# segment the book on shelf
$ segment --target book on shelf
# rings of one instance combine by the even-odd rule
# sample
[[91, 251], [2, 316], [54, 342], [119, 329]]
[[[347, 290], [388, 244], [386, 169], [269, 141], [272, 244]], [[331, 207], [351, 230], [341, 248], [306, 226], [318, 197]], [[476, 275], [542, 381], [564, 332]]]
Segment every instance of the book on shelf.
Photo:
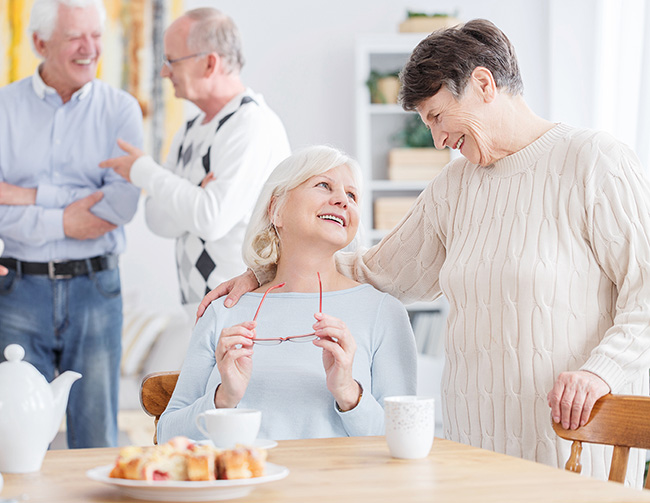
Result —
[[408, 212], [415, 202], [418, 197], [381, 197], [374, 200], [374, 228], [381, 230], [390, 230], [395, 227]]
[[447, 148], [440, 150], [433, 148], [394, 148], [389, 151], [388, 172], [388, 179], [397, 181], [431, 180], [450, 162], [450, 152]]

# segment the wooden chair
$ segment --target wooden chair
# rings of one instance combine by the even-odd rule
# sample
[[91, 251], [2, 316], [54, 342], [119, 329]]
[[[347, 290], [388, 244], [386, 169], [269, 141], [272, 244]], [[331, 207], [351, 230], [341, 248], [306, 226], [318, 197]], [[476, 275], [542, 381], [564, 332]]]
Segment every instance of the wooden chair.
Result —
[[[609, 476], [609, 480], [624, 483], [626, 473], [630, 448], [650, 449], [650, 397], [608, 394], [598, 400], [595, 404], [588, 422], [583, 426], [575, 430], [566, 430], [559, 424], [553, 423], [554, 430], [561, 438], [573, 441], [570, 457], [565, 466], [567, 470], [580, 473], [582, 468], [580, 461], [583, 442], [612, 445], [614, 448]], [[650, 476], [645, 482], [645, 489], [650, 489]]]
[[154, 417], [154, 430], [153, 443], [157, 445], [157, 424], [160, 417], [166, 408], [176, 385], [180, 372], [178, 371], [171, 371], [167, 372], [157, 372], [146, 375], [142, 380], [140, 392], [140, 402], [145, 412], [149, 415]]

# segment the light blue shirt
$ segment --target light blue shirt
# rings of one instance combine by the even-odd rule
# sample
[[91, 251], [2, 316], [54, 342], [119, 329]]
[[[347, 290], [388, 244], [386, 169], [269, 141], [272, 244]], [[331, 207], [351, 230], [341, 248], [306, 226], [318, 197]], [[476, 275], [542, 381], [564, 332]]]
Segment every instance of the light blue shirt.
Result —
[[[335, 400], [327, 387], [321, 349], [308, 342], [285, 342], [276, 346], [254, 345], [252, 377], [238, 407], [259, 409], [263, 412], [259, 438], [282, 439], [377, 435], [384, 435], [383, 397], [416, 393], [416, 350], [414, 337], [405, 308], [398, 300], [365, 284], [349, 289], [323, 293], [323, 311], [344, 321], [357, 345], [351, 375], [363, 386], [363, 394], [358, 406], [346, 412], [337, 411]], [[177, 435], [184, 435], [196, 440], [205, 438], [195, 425], [195, 418], [201, 412], [215, 408], [214, 396], [221, 379], [215, 358], [216, 345], [223, 329], [253, 318], [262, 297], [262, 293], [246, 293], [232, 309], [223, 307], [223, 298], [212, 303], [195, 327], [179, 379], [168, 406], [158, 422], [158, 441], [162, 443]], [[318, 293], [272, 293], [267, 296], [257, 319], [256, 335], [261, 338], [282, 337], [310, 333], [315, 322], [314, 313], [318, 311]]]
[[[136, 210], [140, 190], [109, 169], [101, 169], [98, 165], [102, 160], [124, 154], [115, 143], [119, 137], [141, 148], [143, 139], [141, 112], [136, 100], [126, 92], [114, 88], [99, 80], [91, 81], [75, 93], [65, 105], [56, 91], [44, 83], [37, 70], [34, 75], [0, 88], [0, 180], [27, 188], [37, 188], [36, 204], [27, 206], [0, 205], [0, 236], [5, 242], [4, 256], [27, 261], [38, 261], [80, 259], [123, 251], [125, 244], [123, 225], [131, 220]], [[119, 226], [116, 230], [92, 240], [77, 240], [65, 237], [63, 229], [63, 210], [69, 204], [98, 190], [103, 192], [104, 198], [91, 209], [92, 213]]]

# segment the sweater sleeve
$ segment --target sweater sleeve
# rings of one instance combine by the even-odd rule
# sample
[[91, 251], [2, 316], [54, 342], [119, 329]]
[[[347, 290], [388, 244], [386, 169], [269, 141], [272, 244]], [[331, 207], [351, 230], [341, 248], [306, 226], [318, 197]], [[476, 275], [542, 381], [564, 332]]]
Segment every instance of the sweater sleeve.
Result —
[[358, 405], [349, 411], [343, 412], [337, 411], [344, 427], [349, 436], [383, 435], [385, 432], [383, 399], [388, 396], [411, 395], [416, 394], [417, 362], [415, 340], [406, 310], [400, 302], [389, 295], [385, 295], [378, 307], [376, 321], [372, 329], [372, 339], [377, 342], [374, 348], [371, 369], [371, 382], [364, 382], [360, 376], [354, 376], [363, 387], [363, 395]]
[[[132, 181], [137, 187], [145, 188], [150, 177], [160, 173], [169, 172], [168, 181], [173, 184], [177, 177], [173, 173], [173, 168], [178, 151], [181, 145], [184, 133], [184, 128], [180, 128], [175, 135], [172, 141], [165, 165], [160, 166], [149, 156], [143, 156], [136, 160], [132, 167], [131, 174]], [[157, 235], [168, 238], [178, 238], [186, 231], [178, 220], [173, 218], [170, 212], [170, 207], [167, 201], [161, 198], [153, 197], [148, 193], [145, 202], [145, 217], [148, 227]]]
[[446, 194], [445, 180], [436, 179], [422, 193], [408, 213], [395, 228], [376, 245], [366, 251], [362, 250], [355, 253], [337, 253], [337, 266], [341, 273], [360, 282], [371, 284], [381, 291], [391, 294], [406, 303], [422, 300], [432, 301], [440, 295], [439, 272], [444, 262], [446, 255], [444, 235], [445, 229], [445, 205], [434, 201], [434, 193]]
[[198, 321], [193, 333], [181, 371], [178, 381], [166, 410], [161, 416], [157, 428], [158, 443], [164, 443], [175, 436], [183, 435], [195, 440], [204, 439], [205, 435], [196, 427], [195, 419], [198, 414], [207, 410], [215, 409], [214, 398], [217, 383], [213, 385], [210, 379], [216, 368], [215, 352], [217, 336], [216, 308], [212, 305]]
[[606, 332], [601, 342], [594, 349], [582, 369], [598, 374], [610, 387], [615, 394], [625, 383], [638, 377], [641, 372], [647, 373], [650, 363], [650, 275], [650, 188], [647, 181], [641, 173], [641, 168], [635, 155], [621, 144], [598, 162], [610, 161], [612, 154], [617, 154], [612, 167], [603, 177], [596, 180], [593, 201], [587, 205], [588, 237], [597, 261], [607, 277], [614, 283], [618, 294], [613, 325]]
[[[264, 124], [255, 120], [254, 116], [242, 110], [240, 120], [249, 119], [245, 122], [238, 122], [239, 126], [227, 129], [232, 123], [226, 123], [220, 135], [228, 134], [227, 148], [216, 148], [214, 142], [210, 152], [210, 170], [216, 173], [218, 177], [203, 188], [151, 162], [143, 162], [132, 176], [133, 182], [145, 189], [149, 196], [167, 208], [167, 217], [179, 228], [196, 235], [207, 241], [214, 241], [221, 238], [229, 232], [250, 213], [265, 181], [273, 166], [269, 166], [269, 151], [265, 137]], [[219, 141], [216, 135], [214, 141]]]

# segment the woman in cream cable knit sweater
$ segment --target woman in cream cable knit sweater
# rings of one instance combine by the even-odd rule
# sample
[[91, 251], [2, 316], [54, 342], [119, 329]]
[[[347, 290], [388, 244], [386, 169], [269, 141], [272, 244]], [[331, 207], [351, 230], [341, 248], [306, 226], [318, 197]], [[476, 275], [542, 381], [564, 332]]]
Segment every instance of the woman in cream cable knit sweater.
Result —
[[[451, 162], [427, 188], [401, 223], [380, 243], [364, 253], [340, 257], [339, 268], [347, 275], [406, 301], [431, 300], [444, 293], [450, 304], [445, 343], [446, 363], [442, 381], [444, 432], [449, 439], [561, 467], [569, 456], [569, 444], [554, 435], [550, 417], [572, 429], [585, 422], [595, 401], [608, 392], [647, 395], [650, 357], [650, 191], [634, 152], [607, 134], [549, 122], [536, 116], [526, 105], [515, 52], [506, 36], [489, 21], [475, 20], [458, 27], [435, 32], [420, 43], [403, 70], [401, 98], [404, 109], [417, 111], [431, 132], [437, 148], [458, 148], [464, 157]], [[603, 446], [584, 446], [582, 472], [606, 479], [608, 459]], [[637, 485], [642, 478], [642, 454], [631, 456], [627, 482]], [[258, 285], [249, 273], [230, 294]]]

